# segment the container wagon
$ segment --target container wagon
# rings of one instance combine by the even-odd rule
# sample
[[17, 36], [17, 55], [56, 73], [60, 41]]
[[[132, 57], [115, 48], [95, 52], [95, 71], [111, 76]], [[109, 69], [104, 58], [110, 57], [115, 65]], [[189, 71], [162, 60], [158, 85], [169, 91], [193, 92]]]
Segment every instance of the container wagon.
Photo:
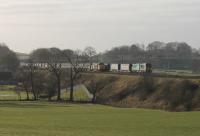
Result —
[[115, 72], [121, 71], [120, 70], [120, 64], [110, 64], [110, 71]]
[[120, 64], [120, 71], [123, 72], [130, 72], [131, 70], [132, 65], [130, 64]]

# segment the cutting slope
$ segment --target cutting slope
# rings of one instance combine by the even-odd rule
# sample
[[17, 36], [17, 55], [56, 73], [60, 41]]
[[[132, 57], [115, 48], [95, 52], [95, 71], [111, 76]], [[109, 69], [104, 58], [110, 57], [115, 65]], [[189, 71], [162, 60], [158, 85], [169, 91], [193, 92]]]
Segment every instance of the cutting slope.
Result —
[[181, 111], [200, 110], [200, 88], [199, 86], [200, 80], [190, 80], [170, 78], [160, 78], [150, 77], [128, 76], [123, 76], [96, 74], [92, 75], [86, 74], [82, 77], [84, 78], [83, 82], [85, 82], [86, 86], [90, 85], [91, 81], [95, 81], [100, 84], [103, 81], [107, 81], [104, 86], [97, 94], [97, 103], [108, 104], [113, 106], [128, 107], [133, 107], [152, 108], [168, 110], [175, 111]]

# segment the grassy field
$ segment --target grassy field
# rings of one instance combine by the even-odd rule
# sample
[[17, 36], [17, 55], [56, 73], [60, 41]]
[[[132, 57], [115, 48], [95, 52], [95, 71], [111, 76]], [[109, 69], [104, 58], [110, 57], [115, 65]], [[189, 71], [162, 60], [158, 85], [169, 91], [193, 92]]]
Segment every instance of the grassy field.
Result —
[[[3, 100], [26, 100], [27, 98], [27, 96], [25, 92], [21, 92], [17, 93], [16, 91], [9, 90], [7, 91], [0, 91], [0, 101]], [[29, 95], [30, 99], [33, 99], [33, 95], [30, 93]]]
[[[0, 85], [0, 101], [3, 100], [21, 100], [19, 99], [24, 100], [28, 99], [27, 98], [26, 92], [19, 92], [15, 91], [15, 86], [7, 85]], [[30, 95], [29, 93], [30, 99], [34, 96], [30, 93]]]
[[154, 110], [132, 109], [126, 109], [109, 107], [105, 106], [95, 105], [77, 105], [61, 104], [40, 102], [0, 102], [0, 135], [3, 136], [200, 136], [200, 112], [177, 113], [173, 113], [161, 111]]
[[[5, 100], [27, 100], [27, 96], [26, 92], [19, 92], [17, 93], [14, 89], [15, 86], [6, 86], [8, 85], [4, 86], [0, 85], [0, 101]], [[85, 92], [84, 90], [83, 92], [83, 88], [79, 87], [75, 87], [74, 90], [74, 100], [77, 101], [89, 101], [92, 99], [90, 98], [89, 98]], [[61, 98], [64, 100], [69, 100], [70, 96], [70, 92], [68, 89], [67, 93], [65, 89], [64, 88], [61, 92]], [[32, 99], [33, 99], [33, 95], [30, 91], [29, 93], [29, 98]], [[56, 96], [51, 99], [56, 100], [57, 97]]]

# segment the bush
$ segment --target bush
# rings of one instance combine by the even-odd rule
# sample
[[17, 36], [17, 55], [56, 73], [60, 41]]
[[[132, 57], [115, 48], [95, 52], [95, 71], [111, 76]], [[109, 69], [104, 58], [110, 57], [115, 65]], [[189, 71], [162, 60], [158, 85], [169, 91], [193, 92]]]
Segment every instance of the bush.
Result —
[[169, 104], [169, 109], [172, 110], [176, 110], [177, 107], [183, 107], [185, 111], [186, 109], [187, 111], [191, 110], [192, 106], [192, 100], [195, 94], [195, 91], [199, 88], [198, 84], [195, 83], [191, 81], [187, 80], [182, 80], [184, 81], [175, 81], [177, 82], [170, 81], [166, 82], [164, 87], [162, 91], [162, 94], [160, 99], [162, 99], [166, 100]]
[[139, 95], [139, 99], [143, 101], [143, 100], [147, 99], [148, 96], [156, 90], [156, 87], [154, 79], [151, 77], [145, 77], [145, 76], [141, 78], [137, 86], [137, 89], [135, 89], [139, 92], [137, 92]]

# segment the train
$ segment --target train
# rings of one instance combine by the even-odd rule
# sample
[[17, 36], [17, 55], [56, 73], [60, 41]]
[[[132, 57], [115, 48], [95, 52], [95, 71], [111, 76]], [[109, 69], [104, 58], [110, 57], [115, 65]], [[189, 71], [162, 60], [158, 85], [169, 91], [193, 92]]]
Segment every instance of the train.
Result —
[[[152, 67], [151, 63], [141, 63], [127, 64], [123, 64], [105, 63], [86, 63], [82, 64], [78, 64], [77, 67], [78, 68], [82, 69], [82, 71], [100, 72], [123, 72], [140, 73], [152, 73]], [[44, 69], [48, 67], [48, 64], [44, 63], [35, 63], [34, 66], [39, 68]], [[58, 64], [61, 68], [66, 69], [71, 68], [71, 64], [67, 63], [61, 63], [63, 64]], [[30, 64], [26, 63], [24, 63], [20, 65], [23, 66], [27, 66]]]

